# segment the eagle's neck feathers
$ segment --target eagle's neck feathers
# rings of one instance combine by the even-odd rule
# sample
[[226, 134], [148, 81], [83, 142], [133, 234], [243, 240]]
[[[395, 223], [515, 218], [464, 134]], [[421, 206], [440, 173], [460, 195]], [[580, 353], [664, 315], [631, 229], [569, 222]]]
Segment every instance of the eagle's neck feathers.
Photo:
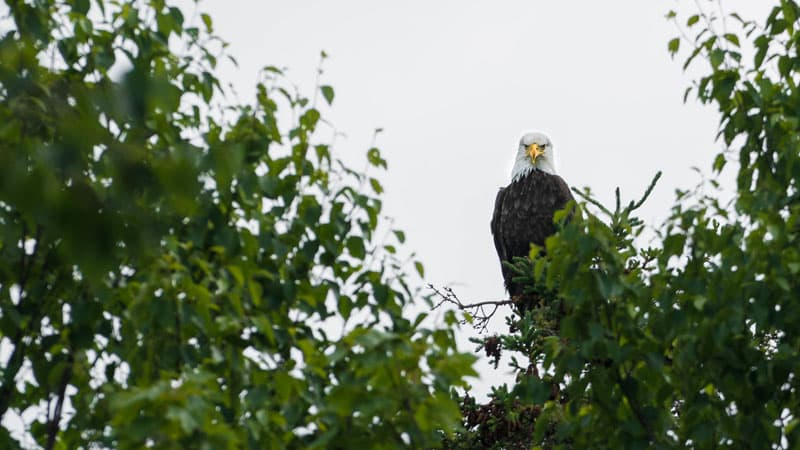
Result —
[[518, 181], [525, 177], [535, 170], [539, 170], [552, 175], [556, 175], [555, 169], [549, 160], [543, 159], [538, 160], [536, 165], [532, 164], [529, 157], [526, 155], [522, 158], [518, 158], [515, 162], [515, 164], [512, 170], [512, 182]]

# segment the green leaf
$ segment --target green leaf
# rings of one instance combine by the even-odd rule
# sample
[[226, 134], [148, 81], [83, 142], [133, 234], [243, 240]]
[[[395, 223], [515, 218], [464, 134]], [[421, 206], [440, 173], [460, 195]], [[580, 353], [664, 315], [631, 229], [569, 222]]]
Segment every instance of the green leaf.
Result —
[[369, 149], [367, 153], [368, 160], [370, 164], [376, 167], [382, 167], [385, 169], [387, 168], [387, 164], [385, 160], [381, 157], [379, 149], [373, 147], [373, 148]]
[[414, 264], [416, 270], [418, 274], [421, 278], [425, 278], [425, 273], [423, 264], [419, 261], [415, 261]]
[[228, 271], [234, 279], [238, 286], [244, 286], [244, 277], [243, 272], [241, 268], [235, 265], [230, 265], [226, 267]]
[[393, 230], [393, 233], [396, 237], [399, 243], [402, 244], [405, 242], [406, 238], [405, 234], [403, 231], [399, 230]]
[[517, 395], [534, 405], [540, 405], [550, 398], [552, 387], [537, 377], [531, 376], [526, 376], [516, 384], [514, 388], [516, 395]]
[[247, 283], [250, 296], [251, 300], [256, 307], [260, 306], [262, 304], [262, 300], [263, 290], [260, 283], [251, 279]]
[[778, 66], [779, 72], [783, 78], [788, 78], [791, 72], [793, 64], [791, 59], [786, 56], [781, 56], [778, 60]]
[[671, 54], [675, 54], [679, 49], [680, 43], [680, 38], [674, 38], [669, 41], [668, 45], [668, 49]]
[[722, 49], [714, 48], [710, 53], [710, 62], [713, 68], [717, 69], [723, 62], [725, 57], [725, 53]]
[[718, 154], [715, 158], [713, 165], [713, 170], [716, 172], [721, 172], [723, 168], [726, 163], [726, 159], [724, 155], [725, 154]]
[[169, 7], [169, 14], [174, 22], [176, 29], [180, 29], [183, 27], [184, 19], [183, 13], [181, 12], [180, 8], [176, 7]]
[[383, 193], [383, 188], [377, 179], [373, 178], [370, 178], [370, 184], [373, 190], [376, 194], [380, 194]]
[[314, 146], [319, 162], [325, 161], [330, 162], [331, 158], [329, 147], [326, 145], [318, 145]]
[[72, 7], [72, 11], [79, 14], [86, 15], [89, 10], [91, 5], [89, 0], [74, 0]]
[[754, 66], [756, 69], [760, 68], [766, 56], [769, 46], [770, 40], [765, 36], [760, 36], [753, 42], [757, 50], [754, 59]]
[[326, 101], [331, 106], [334, 98], [334, 91], [332, 87], [327, 85], [324, 85], [319, 87]]
[[201, 19], [206, 27], [206, 31], [210, 33], [214, 32], [213, 31], [213, 23], [211, 18], [208, 14], [204, 13], [201, 13]]
[[314, 130], [321, 116], [318, 110], [312, 108], [308, 110], [301, 116], [300, 121], [301, 125], [306, 129], [310, 131]]
[[366, 253], [363, 238], [356, 236], [349, 236], [346, 241], [346, 247], [351, 255], [356, 258], [361, 259], [365, 257]]
[[681, 255], [686, 241], [686, 236], [681, 234], [673, 234], [668, 236], [664, 241], [663, 248], [663, 252], [664, 256]]
[[796, 12], [797, 5], [792, 2], [782, 2], [782, 9], [783, 15], [787, 22], [792, 23], [797, 22], [797, 10]]
[[354, 303], [351, 298], [345, 295], [341, 295], [338, 300], [338, 308], [339, 312], [345, 320], [349, 319], [351, 313], [354, 308]]
[[739, 39], [737, 35], [730, 33], [726, 33], [725, 35], [724, 33], [724, 38], [731, 43], [738, 47], [740, 46]]

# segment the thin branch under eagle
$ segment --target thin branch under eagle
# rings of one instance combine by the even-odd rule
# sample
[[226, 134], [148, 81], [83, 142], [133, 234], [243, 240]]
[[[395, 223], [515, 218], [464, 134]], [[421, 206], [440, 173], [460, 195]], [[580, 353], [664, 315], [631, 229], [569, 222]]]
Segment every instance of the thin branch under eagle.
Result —
[[[536, 295], [524, 293], [524, 286], [513, 281], [515, 274], [510, 265], [520, 258], [528, 258], [532, 244], [544, 249], [546, 238], [555, 233], [554, 214], [574, 199], [567, 183], [556, 174], [553, 146], [549, 138], [541, 133], [528, 133], [521, 137], [509, 185], [498, 191], [491, 223], [491, 228], [506, 288], [510, 295], [510, 299], [463, 303], [451, 288], [445, 287], [440, 290], [431, 284], [427, 285], [440, 300], [433, 309], [449, 304], [470, 312], [472, 326], [479, 331], [485, 331], [489, 321], [501, 306], [514, 305], [521, 311], [537, 302]], [[658, 171], [639, 201], [632, 201], [622, 209], [619, 187], [616, 191], [616, 206], [614, 213], [586, 193], [573, 188], [574, 192], [586, 201], [597, 207], [611, 219], [612, 230], [625, 221], [629, 225], [640, 222], [630, 214], [640, 207], [652, 192], [662, 173]], [[630, 271], [645, 268], [657, 255], [652, 249], [648, 249], [628, 267]]]

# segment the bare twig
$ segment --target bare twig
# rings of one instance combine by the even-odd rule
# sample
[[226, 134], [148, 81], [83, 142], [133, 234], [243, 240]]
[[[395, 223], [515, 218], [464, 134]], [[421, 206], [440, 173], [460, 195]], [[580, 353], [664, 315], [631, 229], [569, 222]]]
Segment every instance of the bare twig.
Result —
[[[514, 301], [510, 299], [489, 301], [484, 301], [466, 304], [459, 299], [451, 287], [444, 286], [441, 290], [428, 283], [428, 288], [432, 290], [435, 296], [441, 299], [432, 309], [436, 309], [445, 304], [450, 304], [454, 305], [460, 310], [466, 311], [470, 313], [473, 319], [472, 324], [473, 328], [481, 332], [486, 330], [489, 322], [501, 305], [513, 305]], [[465, 319], [460, 322], [462, 325], [469, 322]]]

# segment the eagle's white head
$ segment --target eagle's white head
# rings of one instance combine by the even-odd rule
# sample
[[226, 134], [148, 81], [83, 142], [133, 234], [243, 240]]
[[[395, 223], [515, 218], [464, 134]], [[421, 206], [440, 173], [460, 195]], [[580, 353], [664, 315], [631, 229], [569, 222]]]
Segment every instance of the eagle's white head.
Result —
[[520, 140], [515, 162], [512, 172], [512, 181], [517, 181], [530, 173], [534, 168], [550, 174], [556, 175], [553, 144], [545, 134], [537, 132], [524, 134]]

